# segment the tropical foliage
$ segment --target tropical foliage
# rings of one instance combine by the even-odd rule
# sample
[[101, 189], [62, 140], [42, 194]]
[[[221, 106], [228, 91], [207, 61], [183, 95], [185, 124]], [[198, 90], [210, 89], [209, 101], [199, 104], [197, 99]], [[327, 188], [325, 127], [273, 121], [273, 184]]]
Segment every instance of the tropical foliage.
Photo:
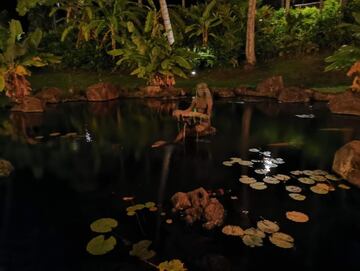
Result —
[[0, 90], [6, 90], [6, 95], [15, 100], [20, 99], [25, 96], [28, 95], [31, 89], [30, 84], [26, 78], [31, 74], [27, 67], [42, 67], [47, 65], [50, 63], [58, 63], [60, 58], [48, 53], [38, 53], [38, 48], [42, 38], [42, 31], [38, 29], [24, 37], [24, 33], [20, 22], [16, 20], [11, 20], [8, 28], [2, 28], [3, 38], [3, 43], [0, 44]]

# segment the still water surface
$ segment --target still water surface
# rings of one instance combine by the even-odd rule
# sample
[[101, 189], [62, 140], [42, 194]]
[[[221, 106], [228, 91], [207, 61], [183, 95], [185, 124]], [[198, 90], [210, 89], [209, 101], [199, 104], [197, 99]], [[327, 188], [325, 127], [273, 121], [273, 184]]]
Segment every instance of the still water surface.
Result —
[[[154, 268], [128, 255], [132, 244], [145, 239], [152, 240], [157, 256], [151, 261], [156, 264], [175, 258], [182, 260], [189, 270], [257, 270], [264, 268], [298, 270], [317, 270], [325, 268], [351, 270], [360, 270], [360, 190], [353, 187], [349, 190], [338, 189], [327, 195], [313, 194], [307, 186], [292, 179], [286, 184], [296, 184], [305, 189], [306, 200], [301, 202], [290, 198], [283, 185], [269, 185], [267, 190], [256, 191], [238, 181], [240, 175], [245, 174], [261, 180], [263, 176], [255, 173], [253, 168], [239, 166], [225, 167], [221, 163], [231, 157], [246, 159], [260, 159], [259, 154], [249, 152], [249, 147], [271, 152], [271, 157], [284, 159], [286, 163], [270, 171], [270, 175], [278, 173], [287, 174], [292, 170], [321, 169], [330, 171], [334, 152], [351, 139], [360, 139], [360, 118], [330, 114], [324, 103], [287, 105], [267, 100], [222, 100], [214, 103], [213, 124], [217, 130], [217, 135], [197, 140], [187, 139], [185, 143], [155, 149], [150, 146], [157, 140], [173, 140], [181, 127], [170, 115], [172, 109], [188, 107], [189, 101], [167, 102], [156, 100], [139, 101], [133, 100], [98, 103], [76, 103], [53, 106], [43, 114], [18, 114], [1, 112], [0, 157], [11, 161], [16, 169], [10, 177], [0, 181], [0, 271], [33, 270], [155, 270]], [[208, 233], [199, 225], [187, 226], [171, 213], [169, 199], [176, 191], [188, 191], [201, 186], [208, 190], [224, 189], [226, 195], [218, 197], [227, 211], [225, 224], [240, 225], [243, 229], [255, 226], [257, 221], [264, 218], [278, 222], [282, 231], [295, 237], [295, 247], [288, 250], [277, 248], [266, 239], [263, 247], [253, 248], [246, 247], [240, 238], [224, 236], [219, 228]], [[85, 250], [87, 242], [98, 234], [90, 231], [89, 224], [102, 216], [118, 219], [119, 225], [114, 232], [117, 242], [115, 249], [105, 256], [90, 256]], [[142, 212], [137, 216], [127, 217], [125, 209], [132, 204], [122, 201], [123, 196], [135, 196], [134, 204], [153, 201], [159, 204], [159, 213]], [[286, 219], [285, 211], [301, 211], [309, 215], [310, 223], [295, 223]], [[55, 131], [63, 135], [72, 132], [78, 133], [76, 139], [49, 135]], [[313, 119], [297, 118], [295, 114], [315, 114]], [[174, 224], [166, 224], [164, 220], [172, 217]], [[160, 216], [161, 211], [166, 212], [166, 216]]]

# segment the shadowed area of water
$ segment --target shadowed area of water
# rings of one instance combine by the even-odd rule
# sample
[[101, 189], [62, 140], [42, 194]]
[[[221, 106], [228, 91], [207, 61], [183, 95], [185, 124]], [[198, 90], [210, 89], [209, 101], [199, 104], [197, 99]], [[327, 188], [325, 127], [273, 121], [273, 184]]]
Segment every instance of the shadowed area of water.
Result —
[[[16, 169], [10, 177], [0, 179], [0, 271], [34, 270], [156, 270], [149, 265], [129, 255], [131, 244], [146, 239], [154, 241], [152, 247], [158, 254], [150, 261], [156, 264], [176, 258], [182, 260], [189, 270], [257, 270], [264, 268], [298, 270], [317, 270], [325, 268], [359, 270], [360, 232], [360, 190], [352, 186], [350, 190], [337, 189], [327, 195], [313, 194], [308, 186], [292, 179], [285, 184], [297, 184], [304, 189], [305, 201], [295, 201], [289, 197], [284, 184], [270, 185], [267, 190], [257, 191], [239, 182], [240, 175], [245, 174], [261, 180], [263, 175], [254, 174], [254, 169], [263, 166], [259, 164], [252, 168], [235, 165], [228, 168], [221, 163], [233, 156], [248, 160], [261, 158], [258, 153], [249, 153], [249, 147], [271, 152], [271, 157], [284, 159], [286, 163], [271, 170], [270, 175], [278, 173], [287, 174], [292, 170], [321, 169], [330, 171], [334, 152], [340, 147], [353, 139], [360, 139], [360, 117], [332, 115], [323, 103], [307, 104], [280, 104], [271, 100], [243, 100], [223, 100], [215, 102], [212, 124], [218, 129], [216, 135], [198, 140], [187, 138], [185, 143], [168, 145], [160, 148], [150, 148], [156, 140], [173, 140], [181, 127], [171, 116], [171, 110], [188, 107], [189, 101], [167, 102], [156, 100], [141, 101], [137, 100], [115, 101], [104, 103], [72, 103], [53, 106], [43, 114], [0, 113], [0, 157], [10, 161]], [[225, 224], [239, 225], [243, 228], [255, 226], [257, 221], [264, 218], [278, 222], [282, 231], [295, 237], [295, 247], [287, 250], [278, 248], [265, 239], [263, 247], [253, 248], [246, 247], [240, 238], [224, 236], [219, 228], [209, 232], [202, 229], [200, 223], [189, 227], [171, 213], [169, 199], [176, 191], [188, 191], [201, 186], [208, 190], [224, 189], [225, 195], [217, 197], [224, 205], [227, 213]], [[88, 228], [91, 222], [102, 217], [117, 218], [119, 225], [112, 234], [117, 238], [116, 248], [105, 256], [91, 256], [85, 250], [87, 242], [97, 235]], [[137, 216], [126, 216], [126, 209], [130, 204], [153, 201], [159, 204], [159, 213], [142, 210]], [[309, 223], [295, 223], [286, 219], [285, 211], [302, 211], [310, 216]], [[314, 114], [316, 118], [308, 119], [297, 118], [296, 114]], [[123, 201], [123, 196], [136, 196], [132, 203]], [[173, 218], [174, 224], [165, 224], [166, 218]], [[68, 133], [76, 132], [76, 137], [63, 137]], [[167, 212], [165, 216], [160, 215], [161, 211]], [[61, 135], [52, 135], [55, 131]]]

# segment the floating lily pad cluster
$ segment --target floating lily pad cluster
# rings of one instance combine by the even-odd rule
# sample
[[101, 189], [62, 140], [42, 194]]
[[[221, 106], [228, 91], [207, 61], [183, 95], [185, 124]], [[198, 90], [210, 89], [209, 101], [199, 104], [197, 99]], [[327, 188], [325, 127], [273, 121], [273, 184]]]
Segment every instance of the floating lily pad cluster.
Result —
[[269, 241], [275, 245], [282, 248], [290, 248], [294, 246], [294, 239], [290, 235], [283, 233], [279, 232], [280, 228], [276, 222], [264, 219], [266, 220], [261, 220], [257, 222], [257, 228], [252, 227], [244, 230], [239, 226], [235, 225], [227, 225], [223, 227], [222, 231], [225, 235], [238, 237], [242, 238], [243, 243], [247, 246], [252, 247], [258, 247], [263, 246], [263, 241], [266, 237], [266, 234], [269, 234]]
[[148, 209], [149, 211], [154, 212], [158, 210], [155, 203], [153, 202], [148, 202], [144, 204], [138, 204], [131, 206], [126, 209], [128, 217], [129, 216], [133, 216], [137, 213], [136, 212], [144, 209]]
[[[103, 255], [113, 250], [117, 242], [116, 238], [112, 235], [106, 239], [105, 240], [105, 235], [99, 235], [91, 239], [87, 245], [86, 249], [90, 254], [95, 255]], [[118, 222], [115, 219], [111, 218], [102, 218], [93, 222], [90, 226], [90, 227], [93, 232], [100, 233], [108, 233], [118, 226]]]
[[234, 164], [238, 164], [244, 166], [252, 167], [253, 166], [253, 162], [245, 160], [243, 160], [240, 158], [235, 157], [231, 157], [230, 160], [226, 161], [223, 162], [223, 165], [226, 166], [233, 166]]

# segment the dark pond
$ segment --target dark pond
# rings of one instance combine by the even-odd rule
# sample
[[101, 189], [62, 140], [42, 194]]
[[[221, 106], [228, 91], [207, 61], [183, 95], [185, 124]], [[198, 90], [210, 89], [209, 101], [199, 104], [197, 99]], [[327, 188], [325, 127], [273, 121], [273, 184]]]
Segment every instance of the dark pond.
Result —
[[[267, 100], [223, 100], [215, 102], [213, 124], [217, 129], [217, 135], [197, 140], [187, 139], [185, 143], [154, 149], [150, 145], [160, 139], [173, 140], [180, 128], [169, 112], [174, 109], [187, 107], [189, 101], [170, 103], [154, 100], [143, 101], [129, 100], [90, 104], [74, 103], [51, 107], [43, 114], [19, 114], [1, 113], [0, 157], [11, 161], [15, 168], [11, 176], [0, 180], [0, 271], [27, 270], [104, 270], [155, 270], [155, 268], [129, 255], [132, 244], [144, 239], [153, 240], [152, 248], [158, 253], [150, 262], [157, 264], [166, 260], [181, 259], [189, 270], [258, 270], [265, 268], [275, 270], [322, 270], [326, 268], [346, 270], [360, 270], [360, 190], [353, 187], [349, 190], [338, 189], [326, 195], [318, 195], [309, 190], [309, 186], [292, 179], [286, 184], [296, 184], [305, 189], [306, 201], [296, 201], [290, 198], [283, 184], [269, 185], [267, 190], [257, 191], [239, 182], [240, 175], [247, 174], [261, 180], [264, 176], [254, 173], [254, 169], [238, 165], [231, 167], [222, 166], [222, 162], [232, 157], [247, 159], [259, 159], [259, 154], [248, 152], [250, 147], [272, 152], [270, 156], [283, 158], [287, 162], [271, 170], [270, 175], [278, 173], [289, 174], [290, 170], [321, 169], [330, 171], [334, 152], [341, 146], [352, 139], [360, 139], [360, 118], [331, 114], [323, 103], [286, 105]], [[240, 238], [222, 235], [221, 228], [209, 232], [202, 229], [200, 223], [189, 227], [171, 213], [169, 199], [176, 191], [188, 191], [202, 186], [209, 190], [224, 189], [225, 195], [218, 197], [227, 211], [226, 224], [240, 225], [243, 229], [254, 226], [263, 218], [278, 222], [281, 231], [294, 236], [295, 246], [291, 249], [282, 249], [275, 246], [266, 238], [262, 247], [251, 248], [244, 245]], [[119, 225], [112, 233], [118, 241], [114, 250], [103, 256], [91, 256], [86, 251], [87, 242], [98, 234], [90, 230], [90, 223], [103, 216], [118, 219]], [[142, 209], [137, 216], [127, 216], [126, 209], [129, 205], [153, 201], [160, 205], [158, 213]], [[286, 219], [285, 213], [292, 210], [301, 211], [309, 215], [309, 223], [296, 223]], [[75, 131], [78, 135], [77, 139], [49, 135], [55, 132], [63, 134]], [[314, 114], [315, 118], [309, 119], [297, 118], [295, 114]], [[136, 196], [132, 203], [121, 200], [125, 196]], [[173, 224], [164, 223], [167, 218], [173, 218]], [[44, 136], [36, 145], [35, 136]], [[167, 216], [159, 215], [163, 211]]]

